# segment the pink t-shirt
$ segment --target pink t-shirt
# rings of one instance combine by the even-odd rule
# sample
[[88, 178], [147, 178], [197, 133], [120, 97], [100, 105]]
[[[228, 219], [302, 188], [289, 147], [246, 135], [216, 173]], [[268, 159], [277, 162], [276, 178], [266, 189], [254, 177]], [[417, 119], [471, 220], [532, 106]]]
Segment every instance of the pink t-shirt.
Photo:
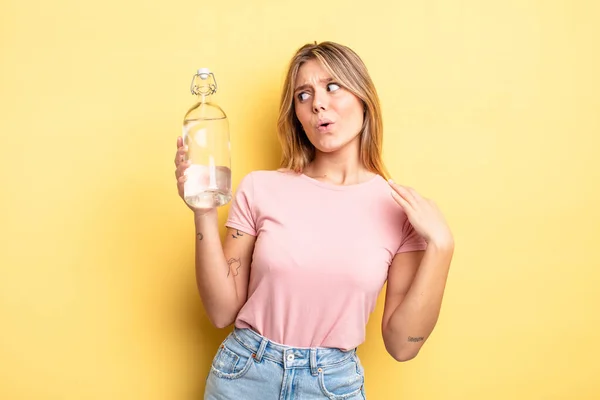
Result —
[[379, 175], [361, 184], [342, 186], [325, 183], [301, 174], [276, 171], [255, 171], [245, 176], [238, 187], [230, 208], [227, 226], [257, 237], [251, 266], [247, 301], [236, 318], [235, 326], [239, 328], [251, 328], [274, 342], [295, 347], [332, 347], [347, 350], [356, 347], [364, 341], [367, 321], [375, 307], [378, 296], [386, 280], [389, 267], [396, 253], [426, 249], [426, 243], [415, 231], [402, 209], [392, 198], [390, 185]]

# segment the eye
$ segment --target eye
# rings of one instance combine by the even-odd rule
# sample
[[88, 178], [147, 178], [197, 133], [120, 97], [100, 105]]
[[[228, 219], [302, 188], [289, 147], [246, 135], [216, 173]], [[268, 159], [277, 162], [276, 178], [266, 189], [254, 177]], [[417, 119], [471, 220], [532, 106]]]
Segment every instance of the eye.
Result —
[[328, 90], [331, 91], [336, 91], [340, 89], [341, 87], [336, 83], [329, 83], [327, 86]]
[[303, 101], [307, 100], [309, 95], [305, 92], [302, 92], [297, 95], [299, 101], [303, 102]]

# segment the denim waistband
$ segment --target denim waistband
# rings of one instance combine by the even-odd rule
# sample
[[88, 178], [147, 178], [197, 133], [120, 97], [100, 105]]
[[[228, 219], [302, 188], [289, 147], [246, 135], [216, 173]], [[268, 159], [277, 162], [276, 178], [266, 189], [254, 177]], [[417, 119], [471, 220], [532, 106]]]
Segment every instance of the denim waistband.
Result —
[[237, 341], [253, 353], [253, 357], [259, 362], [264, 358], [280, 363], [287, 369], [304, 368], [310, 368], [313, 375], [317, 372], [319, 367], [323, 367], [341, 363], [350, 359], [356, 354], [356, 348], [346, 351], [334, 348], [324, 348], [320, 347], [304, 348], [298, 348], [284, 345], [273, 342], [254, 331], [247, 328], [235, 328], [232, 334]]

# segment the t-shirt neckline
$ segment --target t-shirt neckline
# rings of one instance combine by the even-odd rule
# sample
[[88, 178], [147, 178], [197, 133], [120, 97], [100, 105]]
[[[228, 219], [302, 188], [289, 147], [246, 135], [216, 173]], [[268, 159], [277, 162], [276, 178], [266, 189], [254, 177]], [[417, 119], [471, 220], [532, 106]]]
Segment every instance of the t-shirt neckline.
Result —
[[380, 175], [376, 174], [371, 178], [363, 182], [354, 184], [346, 185], [339, 185], [327, 182], [324, 182], [308, 176], [303, 173], [300, 173], [299, 176], [303, 179], [316, 185], [327, 189], [341, 191], [349, 190], [353, 190], [365, 187], [374, 182], [380, 178], [382, 179]]

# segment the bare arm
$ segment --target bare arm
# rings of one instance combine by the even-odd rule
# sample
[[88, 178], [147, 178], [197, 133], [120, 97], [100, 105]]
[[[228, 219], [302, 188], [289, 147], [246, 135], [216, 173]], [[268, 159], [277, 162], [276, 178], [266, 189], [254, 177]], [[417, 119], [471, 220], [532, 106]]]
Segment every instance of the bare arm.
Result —
[[239, 311], [246, 301], [249, 277], [249, 273], [255, 241], [255, 237], [235, 229], [228, 228], [223, 247], [220, 238], [216, 209], [203, 214], [195, 213], [196, 256], [195, 257], [197, 286], [205, 309], [210, 320], [217, 328], [223, 328], [233, 323]]
[[399, 361], [406, 361], [415, 357], [433, 330], [438, 319], [454, 246], [450, 244], [439, 246], [430, 242], [426, 251], [407, 252], [396, 255], [390, 268], [382, 325], [382, 332], [385, 345], [390, 355]]
[[[196, 209], [188, 205], [194, 212], [195, 232], [195, 265], [197, 285], [204, 307], [211, 322], [220, 329], [232, 324], [246, 300], [249, 277], [249, 270], [255, 242], [255, 237], [233, 229], [228, 229], [226, 238], [223, 247], [221, 241], [218, 223], [218, 214], [216, 209]], [[177, 184], [180, 197], [184, 198], [184, 184], [186, 180], [185, 170], [189, 167], [189, 162], [185, 161], [186, 148], [181, 137], [178, 137], [175, 159]]]
[[400, 253], [395, 256], [388, 275], [388, 282], [382, 327], [383, 339], [389, 353], [398, 361], [406, 361], [415, 357], [433, 330], [438, 320], [450, 265], [454, 250], [454, 238], [438, 206], [431, 200], [423, 197], [412, 188], [390, 182], [393, 197], [405, 212], [412, 227], [427, 243], [427, 250], [421, 251]]

